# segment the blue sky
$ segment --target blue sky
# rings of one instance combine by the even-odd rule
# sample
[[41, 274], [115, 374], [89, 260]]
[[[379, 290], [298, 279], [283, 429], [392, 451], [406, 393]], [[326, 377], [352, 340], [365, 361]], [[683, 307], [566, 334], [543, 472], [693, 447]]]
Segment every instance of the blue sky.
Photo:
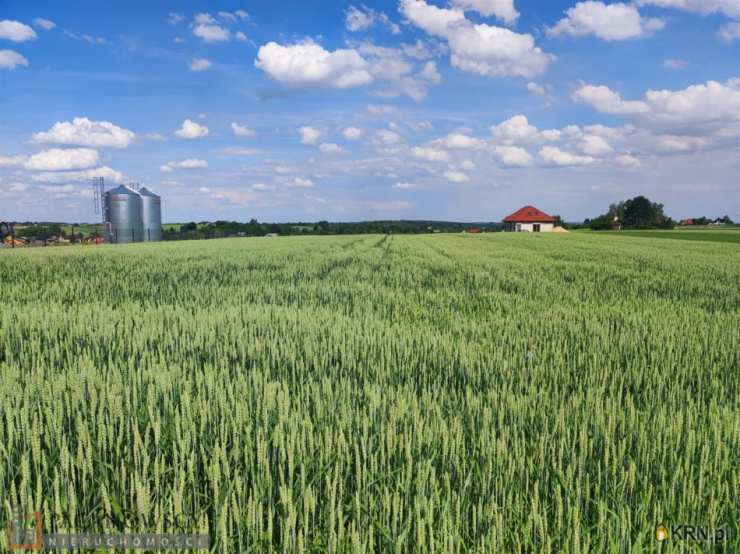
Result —
[[109, 184], [136, 181], [162, 194], [165, 221], [259, 218], [264, 221], [394, 219], [498, 220], [526, 203], [575, 221], [604, 212], [610, 203], [642, 193], [664, 204], [672, 217], [740, 215], [740, 0], [637, 0], [627, 3], [517, 0], [404, 0], [380, 2], [197, 2], [129, 1], [125, 2], [0, 0], [0, 219], [75, 221], [95, 220], [88, 179], [101, 174]]

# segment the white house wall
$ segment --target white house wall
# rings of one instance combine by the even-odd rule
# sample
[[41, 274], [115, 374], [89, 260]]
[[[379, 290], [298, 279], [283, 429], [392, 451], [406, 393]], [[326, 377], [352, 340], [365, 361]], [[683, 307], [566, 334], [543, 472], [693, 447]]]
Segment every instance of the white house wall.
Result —
[[[517, 225], [517, 230], [521, 232], [534, 232], [534, 223], [521, 223]], [[554, 223], [540, 223], [540, 232], [552, 232], [554, 227]]]

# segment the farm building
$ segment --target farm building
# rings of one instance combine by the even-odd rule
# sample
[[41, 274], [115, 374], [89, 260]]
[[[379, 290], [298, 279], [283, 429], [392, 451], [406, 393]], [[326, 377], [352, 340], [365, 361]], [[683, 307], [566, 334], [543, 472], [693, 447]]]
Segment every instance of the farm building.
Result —
[[516, 232], [552, 232], [556, 221], [555, 218], [543, 212], [534, 206], [529, 205], [521, 208], [504, 219], [505, 231]]

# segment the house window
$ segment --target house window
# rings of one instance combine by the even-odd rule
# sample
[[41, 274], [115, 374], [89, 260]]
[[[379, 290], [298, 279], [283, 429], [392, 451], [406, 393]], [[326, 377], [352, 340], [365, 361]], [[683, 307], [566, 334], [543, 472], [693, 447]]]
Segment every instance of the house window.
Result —
[[536, 232], [540, 232], [541, 228], [541, 226], [539, 223], [535, 223], [534, 225], [533, 223], [533, 231]]

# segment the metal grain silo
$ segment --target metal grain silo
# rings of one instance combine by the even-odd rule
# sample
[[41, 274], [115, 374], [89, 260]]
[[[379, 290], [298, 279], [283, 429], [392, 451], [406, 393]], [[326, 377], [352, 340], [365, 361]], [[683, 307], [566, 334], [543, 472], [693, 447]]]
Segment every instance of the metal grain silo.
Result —
[[161, 205], [161, 197], [144, 187], [138, 191], [142, 199], [143, 241], [162, 241]]
[[105, 219], [108, 224], [109, 242], [116, 243], [142, 242], [143, 229], [142, 210], [142, 197], [138, 192], [127, 186], [121, 185], [113, 189], [109, 190], [105, 193]]

